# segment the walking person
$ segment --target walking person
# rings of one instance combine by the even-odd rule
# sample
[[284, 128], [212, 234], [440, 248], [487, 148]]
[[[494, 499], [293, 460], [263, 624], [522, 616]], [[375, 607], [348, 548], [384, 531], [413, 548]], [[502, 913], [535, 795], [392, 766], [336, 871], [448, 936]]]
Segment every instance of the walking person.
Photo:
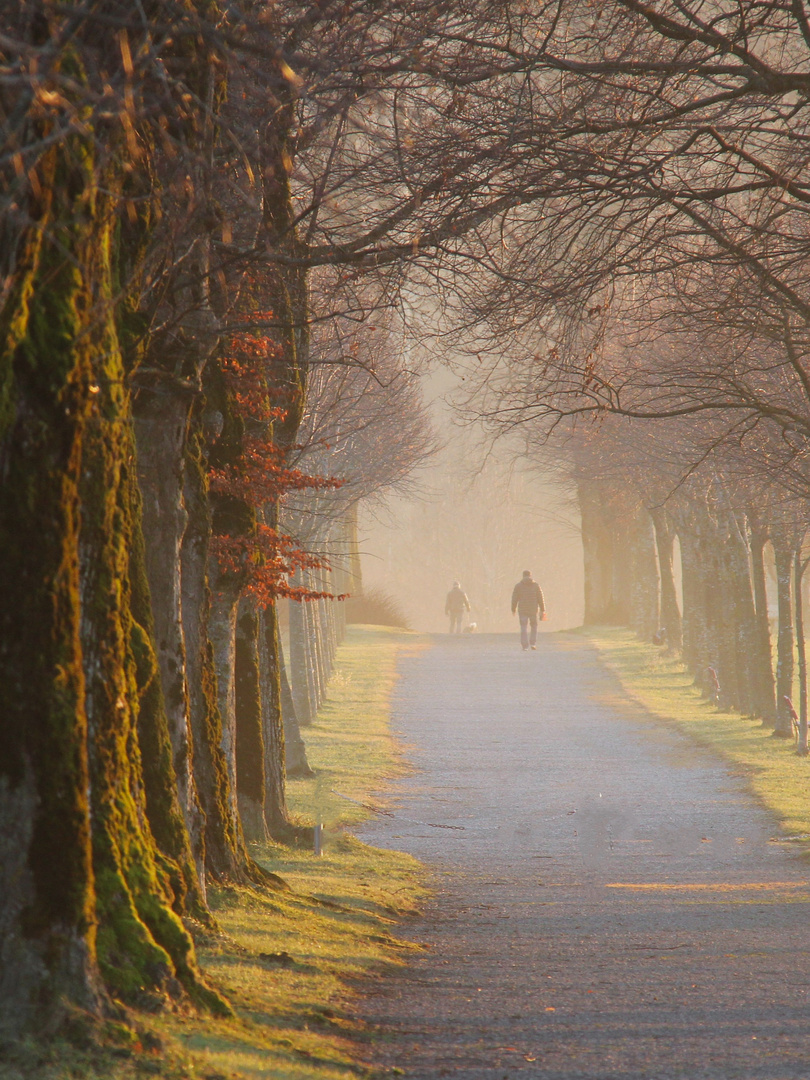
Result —
[[461, 633], [464, 611], [471, 611], [469, 600], [461, 588], [458, 581], [454, 581], [451, 589], [446, 598], [445, 613], [450, 619], [450, 633]]
[[516, 584], [513, 590], [511, 604], [512, 614], [518, 613], [520, 628], [521, 644], [524, 651], [536, 649], [538, 614], [541, 620], [545, 620], [546, 616], [544, 598], [540, 585], [533, 579], [530, 570], [524, 570], [521, 581]]

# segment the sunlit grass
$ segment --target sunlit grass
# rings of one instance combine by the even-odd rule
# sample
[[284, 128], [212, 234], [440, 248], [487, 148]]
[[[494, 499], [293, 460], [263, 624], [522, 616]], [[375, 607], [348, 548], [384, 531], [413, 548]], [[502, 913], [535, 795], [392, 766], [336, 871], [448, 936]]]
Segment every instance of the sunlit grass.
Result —
[[316, 770], [315, 778], [290, 780], [288, 787], [288, 805], [303, 821], [324, 823], [329, 829], [362, 821], [368, 816], [368, 811], [347, 800], [365, 801], [373, 794], [379, 806], [379, 791], [384, 781], [402, 775], [406, 767], [400, 748], [392, 741], [389, 726], [389, 702], [396, 678], [397, 657], [403, 653], [425, 648], [428, 640], [424, 635], [385, 627], [349, 626], [346, 641], [339, 652], [337, 669], [330, 683], [328, 698], [312, 726], [302, 729], [310, 762]]
[[415, 910], [423, 893], [418, 862], [410, 856], [366, 846], [344, 830], [368, 816], [368, 810], [331, 793], [333, 789], [355, 800], [382, 802], [386, 780], [404, 772], [402, 752], [389, 733], [389, 710], [399, 652], [424, 647], [425, 639], [403, 631], [352, 627], [338, 654], [336, 671], [317, 721], [303, 732], [315, 778], [290, 783], [289, 800], [292, 811], [304, 823], [326, 822], [324, 855], [283, 847], [253, 848], [254, 858], [290, 883], [291, 892], [232, 888], [211, 889], [209, 899], [220, 931], [198, 941], [198, 958], [208, 980], [224, 994], [235, 1009], [233, 1018], [216, 1018], [182, 1010], [154, 1015], [130, 1014], [128, 1023], [96, 1028], [89, 1047], [64, 1042], [48, 1048], [23, 1047], [13, 1062], [0, 1060], [1, 1080], [132, 1080], [153, 1074], [169, 1080], [333, 1080], [366, 1074], [362, 1045], [370, 1036], [351, 1014], [352, 978], [373, 976], [402, 964], [414, 947], [396, 938], [397, 917]]
[[681, 662], [664, 655], [660, 649], [639, 641], [631, 631], [612, 628], [588, 629], [586, 636], [592, 641], [606, 665], [616, 676], [626, 694], [641, 706], [640, 719], [646, 713], [675, 724], [698, 742], [720, 754], [745, 777], [754, 795], [774, 816], [785, 833], [796, 838], [796, 847], [810, 849], [810, 759], [797, 756], [793, 741], [773, 737], [771, 730], [761, 723], [721, 709], [701, 696]]

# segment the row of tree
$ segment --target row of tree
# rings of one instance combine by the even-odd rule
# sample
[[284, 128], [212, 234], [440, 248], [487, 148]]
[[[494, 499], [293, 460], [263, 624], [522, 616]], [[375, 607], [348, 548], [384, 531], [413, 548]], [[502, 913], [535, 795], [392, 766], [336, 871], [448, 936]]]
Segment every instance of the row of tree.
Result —
[[[807, 699], [804, 671], [803, 582], [806, 559], [803, 547], [808, 527], [806, 503], [753, 470], [747, 452], [735, 460], [728, 447], [717, 447], [696, 467], [694, 442], [675, 448], [683, 423], [660, 425], [653, 431], [613, 420], [586, 438], [577, 438], [572, 473], [581, 510], [585, 569], [585, 621], [592, 624], [611, 623], [630, 626], [646, 639], [658, 641], [681, 654], [699, 686], [722, 705], [762, 719], [780, 736], [793, 736], [794, 658], [799, 662], [801, 681], [802, 751], [806, 751]], [[680, 580], [676, 581], [674, 548], [678, 540]], [[775, 656], [772, 644], [772, 620], [776, 628]]]
[[[331, 197], [322, 156], [334, 108], [338, 130], [358, 103], [358, 75], [344, 80], [342, 59], [377, 19], [361, 5], [359, 27], [350, 12], [246, 4], [243, 9], [157, 2], [139, 6], [100, 1], [69, 12], [48, 3], [4, 4], [2, 18], [2, 291], [0, 299], [2, 613], [0, 660], [8, 701], [0, 725], [2, 1029], [12, 1034], [60, 1017], [64, 1000], [98, 1012], [111, 997], [138, 1001], [181, 995], [215, 1011], [229, 1008], [201, 977], [184, 917], [210, 924], [205, 885], [210, 879], [284, 885], [252, 860], [246, 840], [296, 838], [286, 811], [281, 653], [275, 600], [288, 595], [311, 626], [303, 666], [313, 692], [296, 687], [302, 722], [317, 708], [336, 640], [334, 595], [347, 592], [356, 543], [356, 501], [400, 483], [432, 440], [412, 378], [385, 346], [386, 311], [380, 310], [380, 329], [364, 327], [366, 285], [342, 282], [327, 268], [318, 280], [302, 252], [314, 226], [300, 225], [292, 176], [298, 146], [309, 148], [314, 203], [324, 208]], [[311, 99], [301, 97], [302, 78], [288, 63], [301, 38], [313, 42]], [[294, 709], [284, 716], [298, 758]], [[320, 321], [308, 313], [313, 298], [321, 298]]]
[[[806, 269], [808, 18], [804, 5], [745, 1], [707, 12], [700, 4], [565, 0], [527, 6], [522, 0], [324, 0], [308, 3], [88, 0], [71, 8], [45, 0], [10, 0], [0, 12], [0, 667], [6, 705], [0, 723], [0, 830], [4, 838], [0, 900], [3, 1025], [14, 1032], [58, 1013], [63, 996], [97, 1011], [108, 997], [177, 993], [226, 1009], [200, 977], [182, 915], [207, 920], [206, 877], [269, 880], [247, 853], [244, 836], [292, 836], [283, 800], [284, 753], [276, 597], [308, 598], [302, 618], [319, 611], [320, 645], [291, 658], [300, 719], [312, 714], [333, 635], [326, 596], [349, 586], [327, 577], [328, 561], [351, 549], [351, 516], [358, 497], [397, 482], [429, 444], [404, 364], [386, 355], [386, 340], [432, 323], [444, 341], [470, 352], [479, 412], [545, 441], [556, 432], [582, 442], [582, 417], [615, 414], [663, 425], [682, 453], [697, 528], [725, 544], [700, 587], [741, 580], [763, 488], [803, 494], [810, 419]], [[716, 606], [707, 601], [702, 630], [685, 604], [684, 644], [710, 638]], [[694, 465], [711, 451], [719, 479], [699, 480]], [[722, 667], [721, 686], [734, 686], [718, 644], [702, 651]], [[340, 402], [320, 436], [317, 401]], [[735, 445], [762, 468], [726, 464]], [[652, 606], [650, 590], [630, 585], [636, 607]], [[650, 547], [637, 542], [634, 563], [651, 568]], [[705, 417], [705, 432], [670, 427]], [[583, 502], [598, 519], [603, 492]], [[773, 533], [784, 509], [764, 520]]]

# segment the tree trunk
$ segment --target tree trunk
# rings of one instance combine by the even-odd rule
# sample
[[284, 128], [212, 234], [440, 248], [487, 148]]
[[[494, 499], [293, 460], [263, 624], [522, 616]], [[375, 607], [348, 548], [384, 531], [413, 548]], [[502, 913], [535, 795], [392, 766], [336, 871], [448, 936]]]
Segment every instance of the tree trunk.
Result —
[[768, 537], [767, 531], [760, 527], [752, 527], [750, 543], [751, 548], [752, 574], [756, 615], [756, 639], [755, 662], [753, 674], [756, 714], [762, 717], [764, 724], [774, 727], [776, 720], [776, 709], [774, 676], [764, 557], [764, 547]]
[[799, 727], [797, 751], [800, 756], [807, 756], [808, 752], [807, 676], [806, 663], [806, 655], [803, 614], [802, 579], [806, 564], [802, 557], [801, 549], [799, 547], [794, 554], [794, 596], [796, 620], [796, 638], [799, 681]]
[[777, 720], [774, 735], [785, 738], [792, 738], [792, 722], [785, 698], [791, 698], [793, 693], [793, 629], [791, 595], [791, 577], [793, 557], [793, 546], [777, 533], [772, 538], [776, 566], [778, 615], [776, 691], [777, 695]]
[[748, 530], [744, 519], [729, 511], [727, 515], [729, 540], [726, 547], [729, 572], [729, 601], [728, 606], [735, 643], [735, 654], [736, 708], [745, 715], [756, 715], [755, 673], [761, 661], [757, 654], [759, 640], [751, 576], [751, 566]]
[[307, 777], [315, 775], [307, 760], [305, 745], [300, 733], [292, 692], [284, 659], [280, 638], [279, 639], [280, 699], [282, 714], [286, 756], [286, 773], [288, 777]]
[[347, 544], [348, 548], [347, 571], [348, 577], [346, 591], [356, 596], [362, 595], [363, 587], [358, 528], [358, 519], [359, 509], [358, 504], [354, 503], [347, 512]]
[[[326, 690], [326, 661], [320, 607], [321, 601], [316, 600], [310, 602], [308, 606], [310, 642], [310, 650], [312, 658], [312, 668], [315, 678], [315, 699], [319, 710], [324, 699]], [[309, 580], [309, 588], [317, 589], [318, 585], [310, 571]]]
[[668, 650], [680, 653], [683, 644], [682, 621], [681, 614], [678, 604], [673, 565], [673, 548], [675, 534], [666, 510], [659, 506], [650, 511], [654, 526], [660, 580], [661, 624], [666, 630]]
[[136, 396], [135, 434], [137, 447], [138, 477], [143, 498], [144, 559], [151, 597], [151, 612], [174, 767], [177, 778], [177, 794], [191, 842], [199, 882], [204, 882], [204, 819], [196, 789], [192, 765], [193, 743], [190, 722], [183, 621], [181, 548], [188, 519], [183, 496], [185, 455], [190, 403], [189, 391], [173, 387], [168, 379], [161, 379], [157, 386], [141, 386]]
[[238, 786], [236, 748], [236, 689], [234, 676], [236, 655], [236, 623], [239, 594], [239, 588], [235, 582], [222, 579], [217, 567], [211, 566], [210, 571], [217, 582], [212, 598], [209, 619], [208, 631], [212, 649], [218, 701], [218, 709], [221, 720], [221, 749], [227, 769], [229, 802], [226, 810], [231, 820], [230, 828], [238, 837], [241, 833], [237, 796]]
[[135, 624], [136, 655], [140, 701], [138, 713], [138, 739], [142, 755], [144, 788], [149, 823], [160, 851], [179, 867], [182, 877], [182, 888], [175, 883], [174, 890], [177, 897], [185, 893], [184, 905], [177, 910], [193, 915], [203, 923], [211, 920], [206, 906], [203, 819], [196, 797], [196, 789], [192, 786], [199, 830], [195, 838], [189, 833], [176, 782], [175, 757], [164, 702], [160, 670], [152, 645], [155, 640], [151, 598], [147, 577], [143, 536], [138, 526], [141, 502], [137, 484], [133, 482], [131, 488], [133, 527], [129, 547], [129, 573], [131, 588], [131, 609]]
[[[305, 633], [304, 639], [305, 647], [305, 662], [304, 673], [309, 685], [309, 695], [312, 707], [312, 716], [314, 721], [321, 703], [317, 646], [315, 637], [314, 616], [311, 602], [306, 602], [303, 606]], [[311, 581], [307, 575], [304, 579], [307, 587], [311, 587]]]
[[253, 599], [247, 598], [240, 602], [237, 613], [234, 661], [234, 693], [235, 773], [239, 812], [244, 835], [249, 841], [266, 841], [268, 837], [264, 814], [266, 797], [262, 691], [261, 686], [259, 651], [259, 614]]
[[612, 535], [605, 518], [604, 509], [597, 484], [582, 480], [578, 484], [578, 492], [581, 520], [584, 567], [584, 596], [585, 602], [584, 625], [597, 625], [609, 622], [611, 617], [613, 549]]
[[701, 543], [694, 522], [681, 527], [679, 534], [681, 544], [683, 588], [683, 655], [688, 668], [695, 677], [696, 685], [703, 686], [706, 667], [715, 665], [717, 661], [711, 652], [711, 638], [708, 625], [706, 586], [706, 574]]
[[[30, 207], [38, 223], [18, 253], [15, 285], [0, 316], [0, 455], [2, 459], [0, 513], [2, 607], [0, 611], [0, 672], [4, 680], [4, 707], [0, 724], [0, 822], [4, 836], [0, 931], [3, 1032], [46, 1029], [70, 1001], [93, 1011], [102, 1003], [99, 967], [115, 995], [135, 999], [184, 987], [197, 999], [224, 1008], [199, 977], [190, 938], [171, 906], [184, 907], [185, 882], [178, 866], [159, 856], [148, 821], [138, 724], [143, 709], [160, 747], [169, 747], [164, 712], [155, 696], [156, 663], [148, 630], [135, 617], [131, 578], [140, 524], [133, 471], [134, 449], [124, 366], [113, 316], [115, 215], [106, 195], [116, 184], [108, 174], [96, 189], [91, 150], [78, 134], [38, 164], [43, 201]], [[170, 755], [161, 751], [152, 766], [170, 791], [176, 783]], [[181, 815], [168, 800], [185, 854], [190, 850]]]
[[[96, 967], [96, 918], [88, 796], [87, 718], [79, 627], [80, 622], [78, 548], [81, 448], [92, 403], [93, 374], [88, 348], [77, 347], [84, 329], [79, 312], [92, 307], [78, 268], [90, 262], [87, 247], [92, 230], [83, 205], [52, 205], [57, 180], [62, 191], [77, 173], [79, 191], [89, 182], [78, 165], [54, 151], [38, 167], [42, 195], [29, 201], [28, 211], [36, 223], [18, 250], [15, 286], [0, 314], [0, 596], [0, 673], [4, 705], [0, 715], [0, 994], [0, 1031], [7, 1035], [40, 1030], [59, 1016], [63, 999], [96, 1011], [103, 997]], [[58, 245], [43, 238], [55, 229]]]
[[243, 854], [240, 836], [232, 811], [232, 794], [226, 761], [222, 748], [222, 722], [219, 706], [213, 649], [208, 637], [210, 594], [208, 586], [208, 548], [210, 537], [210, 524], [199, 427], [195, 425], [193, 437], [187, 442], [184, 475], [184, 503], [188, 516], [181, 553], [182, 565], [182, 610], [190, 720], [194, 750], [193, 763], [196, 786], [204, 813], [206, 870], [217, 880], [239, 880], [243, 875]]
[[[310, 680], [308, 670], [308, 656], [305, 602], [289, 601], [290, 651], [290, 679], [296, 714], [301, 726], [308, 726], [312, 723], [315, 711], [313, 705], [310, 688]], [[295, 584], [301, 584], [300, 572], [296, 572]]]
[[[97, 941], [99, 962], [106, 982], [124, 999], [140, 1000], [151, 991], [176, 993], [172, 979], [178, 979], [193, 992], [201, 988], [191, 940], [171, 904], [181, 906], [184, 897], [175, 891], [181, 880], [179, 869], [159, 860], [147, 821], [141, 753], [137, 735], [139, 691], [157, 677], [154, 652], [144, 629], [132, 617], [129, 569], [133, 532], [134, 447], [129, 427], [122, 369], [114, 364], [114, 345], [110, 339], [97, 351], [105, 366], [98, 376], [98, 420], [88, 431], [82, 455], [80, 558], [81, 634], [88, 725], [93, 859], [99, 927]], [[176, 783], [169, 756], [164, 755], [161, 781], [171, 791]]]
[[630, 580], [629, 587], [629, 626], [643, 639], [649, 641], [659, 628], [659, 577], [652, 520], [647, 510], [639, 505], [628, 519], [630, 544], [629, 549]]
[[287, 752], [285, 727], [282, 717], [281, 669], [283, 664], [276, 608], [271, 606], [262, 611], [262, 653], [264, 668], [262, 712], [265, 754], [266, 794], [264, 810], [266, 824], [272, 838], [283, 841], [290, 840], [296, 831], [289, 819], [286, 801]]

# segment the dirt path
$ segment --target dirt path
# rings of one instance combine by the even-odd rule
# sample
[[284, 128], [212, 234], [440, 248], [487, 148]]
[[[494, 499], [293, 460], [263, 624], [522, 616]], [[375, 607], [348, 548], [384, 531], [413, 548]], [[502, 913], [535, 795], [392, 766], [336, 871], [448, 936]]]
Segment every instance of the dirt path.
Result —
[[[419, 1080], [440, 1077], [497, 1080], [520, 1075], [551, 1080], [805, 1079], [810, 1076], [810, 1015], [807, 1004], [810, 919], [810, 869], [771, 839], [776, 829], [727, 769], [677, 734], [643, 719], [622, 698], [587, 643], [574, 637], [541, 637], [537, 653], [521, 653], [514, 637], [488, 636], [436, 639], [433, 648], [403, 661], [393, 720], [421, 771], [400, 786], [399, 821], [375, 821], [362, 835], [375, 844], [408, 850], [430, 865], [437, 896], [409, 932], [427, 950], [400, 974], [372, 985], [363, 1003], [365, 1019], [380, 1028], [375, 1061]], [[455, 830], [406, 823], [402, 818], [460, 827]]]

